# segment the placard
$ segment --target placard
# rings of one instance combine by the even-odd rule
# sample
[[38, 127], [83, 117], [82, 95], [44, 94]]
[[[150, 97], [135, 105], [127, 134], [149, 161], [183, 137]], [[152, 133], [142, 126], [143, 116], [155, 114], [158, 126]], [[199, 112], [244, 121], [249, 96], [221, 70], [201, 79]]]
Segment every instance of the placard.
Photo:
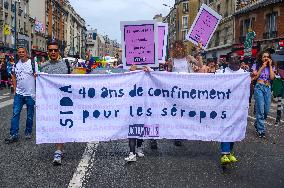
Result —
[[167, 51], [168, 29], [168, 25], [169, 24], [165, 23], [158, 22], [158, 57], [159, 63], [164, 63], [165, 61], [166, 56], [167, 52], [166, 49]]
[[205, 4], [202, 4], [202, 5], [190, 29], [188, 35], [187, 33], [186, 39], [197, 45], [199, 41], [202, 42], [202, 49], [206, 49], [212, 37], [220, 22], [222, 18], [222, 16], [220, 15], [212, 9]]
[[122, 61], [124, 67], [129, 67], [132, 65], [143, 66], [158, 67], [158, 29], [157, 22], [151, 20], [149, 21], [135, 21], [121, 22], [122, 44]]

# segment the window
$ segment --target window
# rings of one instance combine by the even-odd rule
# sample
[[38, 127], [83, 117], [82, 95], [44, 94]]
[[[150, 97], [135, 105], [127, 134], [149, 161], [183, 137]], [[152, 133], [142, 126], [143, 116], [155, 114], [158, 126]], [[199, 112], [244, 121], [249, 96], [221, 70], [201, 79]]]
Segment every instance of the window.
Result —
[[244, 30], [243, 34], [245, 35], [250, 27], [251, 25], [251, 20], [250, 19], [246, 19], [244, 22]]
[[253, 22], [254, 18], [248, 18], [250, 19], [245, 19], [243, 22], [242, 20], [243, 24], [242, 25], [241, 36], [246, 36], [247, 32], [248, 32], [249, 28], [253, 29]]
[[188, 30], [186, 29], [184, 30], [182, 30], [182, 40], [185, 41], [186, 40], [186, 36], [188, 32]]
[[11, 16], [11, 26], [14, 28], [15, 27], [14, 18], [15, 17]]
[[227, 26], [224, 30], [224, 45], [228, 44], [227, 43], [228, 33], [229, 28]]
[[188, 13], [188, 2], [184, 2], [183, 5], [183, 13]]
[[182, 19], [182, 27], [183, 29], [187, 29], [188, 27], [188, 16], [183, 16]]
[[216, 31], [215, 40], [215, 46], [219, 46], [219, 37], [220, 31]]
[[273, 13], [266, 15], [266, 21], [267, 19], [266, 24], [266, 30], [269, 34], [270, 33], [277, 31], [277, 26], [276, 28], [277, 24], [276, 26], [277, 20], [277, 16], [278, 16], [276, 12], [273, 12]]

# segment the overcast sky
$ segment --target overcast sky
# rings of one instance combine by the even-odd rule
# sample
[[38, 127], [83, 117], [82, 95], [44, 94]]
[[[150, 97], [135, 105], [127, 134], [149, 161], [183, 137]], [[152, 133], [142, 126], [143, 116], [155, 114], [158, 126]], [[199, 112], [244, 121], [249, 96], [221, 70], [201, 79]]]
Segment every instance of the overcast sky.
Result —
[[[174, 0], [69, 0], [72, 5], [76, 11], [81, 17], [85, 19], [87, 28], [88, 29], [94, 28], [98, 29], [98, 33], [103, 34], [108, 34], [111, 39], [117, 39], [119, 43], [121, 40], [120, 25], [120, 21], [150, 20], [157, 14], [162, 13], [164, 17], [170, 11], [170, 7], [163, 6], [164, 3], [170, 6], [174, 6]], [[90, 25], [89, 28], [87, 25]]]

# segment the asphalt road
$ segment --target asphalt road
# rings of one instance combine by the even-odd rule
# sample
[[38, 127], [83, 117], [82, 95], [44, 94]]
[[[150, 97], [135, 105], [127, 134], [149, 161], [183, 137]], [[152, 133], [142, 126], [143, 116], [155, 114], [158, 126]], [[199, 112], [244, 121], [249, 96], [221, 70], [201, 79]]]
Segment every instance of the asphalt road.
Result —
[[[103, 142], [96, 144], [75, 143], [65, 144], [63, 166], [52, 166], [53, 153], [55, 149], [53, 144], [35, 145], [35, 134], [32, 140], [26, 140], [22, 137], [19, 142], [9, 145], [4, 144], [4, 139], [8, 136], [12, 111], [12, 105], [13, 99], [8, 90], [0, 90], [0, 187], [22, 188], [23, 187], [31, 188], [36, 187], [95, 187], [101, 188], [108, 187], [173, 187], [177, 188], [190, 187], [196, 188], [197, 187], [243, 187], [241, 188], [259, 187], [280, 188], [284, 187], [284, 120], [281, 127], [275, 127], [274, 124], [276, 113], [276, 103], [272, 104], [270, 116], [267, 123], [267, 140], [259, 139], [256, 135], [252, 124], [253, 118], [248, 118], [248, 126], [245, 140], [236, 144], [234, 149], [239, 162], [225, 169], [221, 168], [219, 164], [220, 152], [219, 143], [214, 142], [184, 141], [183, 146], [179, 147], [174, 146], [172, 140], [162, 140], [158, 141], [158, 150], [151, 150], [148, 141], [144, 141], [145, 153], [145, 158], [140, 158], [136, 163], [126, 164], [124, 158], [128, 153], [128, 144], [127, 140], [119, 141]], [[22, 112], [20, 133], [23, 135], [25, 125], [26, 113], [26, 108]]]

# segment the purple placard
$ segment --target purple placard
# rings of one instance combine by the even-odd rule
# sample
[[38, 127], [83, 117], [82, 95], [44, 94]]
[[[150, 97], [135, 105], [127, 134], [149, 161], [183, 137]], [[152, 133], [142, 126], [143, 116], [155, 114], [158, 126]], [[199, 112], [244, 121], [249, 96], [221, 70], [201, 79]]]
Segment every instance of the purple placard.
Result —
[[197, 45], [199, 41], [202, 43], [202, 47], [206, 49], [210, 41], [210, 40], [218, 26], [222, 18], [223, 17], [209, 7], [207, 5], [203, 4], [200, 9], [194, 21], [186, 38], [192, 42], [196, 45]]
[[148, 65], [155, 64], [155, 25], [153, 24], [142, 24], [140, 25], [126, 25], [125, 24], [124, 29], [125, 53], [126, 63], [127, 66], [131, 66], [132, 64], [139, 65]]
[[165, 31], [166, 27], [164, 26], [158, 26], [158, 60], [163, 60], [163, 57], [165, 52], [162, 50], [164, 50], [165, 40], [164, 42], [165, 34], [166, 34]]

